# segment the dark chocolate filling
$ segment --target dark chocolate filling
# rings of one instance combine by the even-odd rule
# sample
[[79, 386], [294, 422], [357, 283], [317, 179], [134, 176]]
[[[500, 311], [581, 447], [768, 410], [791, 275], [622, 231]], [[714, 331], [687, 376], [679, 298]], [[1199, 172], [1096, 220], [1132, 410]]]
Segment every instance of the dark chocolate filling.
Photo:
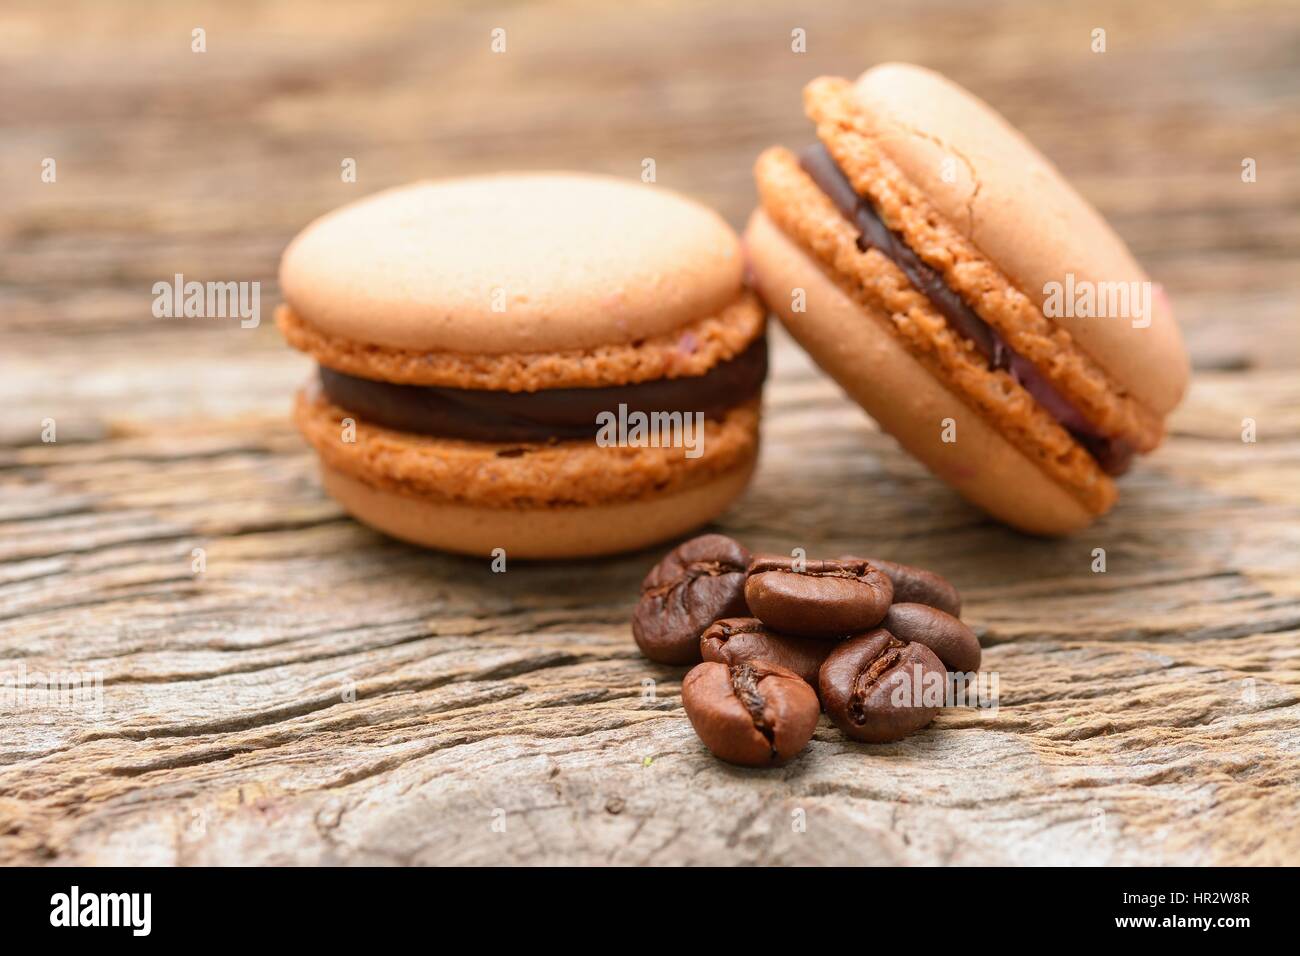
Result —
[[888, 227], [867, 197], [860, 197], [823, 144], [817, 142], [800, 153], [800, 166], [860, 233], [857, 243], [862, 252], [874, 247], [898, 266], [915, 288], [925, 296], [955, 332], [972, 342], [991, 368], [1005, 370], [1089, 452], [1108, 475], [1122, 475], [1130, 465], [1135, 449], [1124, 439], [1102, 435], [1065, 396], [1060, 393], [1035, 366], [1010, 348], [995, 329], [983, 320], [946, 282], [941, 274], [923, 262], [898, 234]]
[[630, 412], [701, 412], [708, 418], [721, 418], [726, 411], [759, 395], [767, 370], [767, 342], [762, 336], [735, 357], [698, 376], [660, 379], [629, 385], [607, 387], [546, 389], [532, 392], [513, 392], [395, 384], [353, 376], [322, 366], [319, 381], [331, 402], [365, 421], [405, 432], [489, 442], [523, 442], [594, 438], [600, 428], [596, 417], [603, 412], [618, 414], [620, 403]]

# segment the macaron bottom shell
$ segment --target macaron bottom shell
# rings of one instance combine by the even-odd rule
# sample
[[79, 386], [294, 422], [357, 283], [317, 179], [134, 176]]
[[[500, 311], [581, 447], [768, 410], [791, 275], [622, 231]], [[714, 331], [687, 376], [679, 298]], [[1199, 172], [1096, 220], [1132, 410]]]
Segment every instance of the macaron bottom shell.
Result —
[[507, 559], [559, 559], [596, 557], [640, 549], [681, 535], [719, 516], [744, 491], [752, 474], [756, 458], [751, 457], [716, 478], [671, 494], [620, 502], [551, 508], [495, 508], [410, 496], [377, 488], [321, 462], [321, 476], [325, 491], [359, 521], [390, 536], [417, 545], [478, 557], [491, 556], [495, 548], [503, 548]]
[[296, 425], [320, 458], [325, 490], [360, 521], [404, 541], [448, 551], [485, 557], [502, 548], [509, 558], [579, 558], [631, 551], [682, 535], [718, 516], [743, 492], [752, 474], [758, 453], [759, 400], [732, 408], [719, 420], [706, 420], [700, 456], [691, 458], [681, 447], [602, 447], [592, 440], [523, 444], [489, 443], [415, 435], [352, 419], [311, 384], [300, 392], [293, 412]]
[[[816, 261], [759, 210], [752, 216], [744, 237], [759, 291], [798, 342], [883, 429], [962, 496], [1012, 527], [1034, 534], [1062, 535], [1085, 527], [1096, 517], [1071, 494], [943, 385], [887, 330], [888, 317], [865, 309], [847, 295]], [[957, 422], [957, 441], [943, 442], [944, 419]], [[791, 306], [793, 289], [805, 290], [805, 309], [796, 312]]]

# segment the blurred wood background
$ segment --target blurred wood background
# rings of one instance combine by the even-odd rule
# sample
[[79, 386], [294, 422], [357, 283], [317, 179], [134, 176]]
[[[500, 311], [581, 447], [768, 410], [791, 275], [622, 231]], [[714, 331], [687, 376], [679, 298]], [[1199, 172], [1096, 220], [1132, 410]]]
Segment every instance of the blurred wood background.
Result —
[[[622, 863], [1300, 863], [1300, 376], [1300, 7], [1293, 2], [998, 2], [539, 4], [54, 2], [7, 2], [0, 13], [0, 677], [72, 670], [100, 675], [103, 707], [92, 712], [0, 699], [0, 863], [537, 862]], [[488, 169], [573, 167], [635, 177], [650, 156], [661, 183], [714, 204], [739, 227], [755, 201], [749, 164], [766, 144], [806, 142], [801, 84], [894, 58], [942, 69], [1005, 112], [1101, 208], [1173, 298], [1194, 356], [1197, 377], [1164, 448], [1125, 479], [1120, 506], [1093, 530], [1065, 542], [1029, 540], [989, 523], [908, 460], [785, 339], [778, 339], [759, 479], [720, 526], [755, 549], [872, 552], [941, 569], [961, 587], [1003, 694], [997, 717], [945, 712], [930, 731], [886, 748], [850, 745], [824, 721], [808, 753], [783, 771], [752, 773], [715, 763], [693, 737], [679, 703], [680, 671], [641, 660], [627, 628], [638, 581], [657, 555], [489, 573], [480, 563], [416, 551], [356, 526], [319, 492], [312, 457], [286, 421], [288, 398], [310, 365], [282, 344], [270, 322], [279, 252], [301, 225], [334, 206], [398, 182]], [[151, 317], [153, 282], [185, 279], [262, 282], [262, 323]], [[1095, 547], [1107, 549], [1107, 574], [1090, 572]], [[494, 27], [506, 29], [506, 53], [489, 52]], [[1258, 442], [1241, 442], [1242, 419], [1257, 421]], [[792, 29], [806, 30], [807, 53], [791, 52]], [[341, 182], [343, 159], [356, 159], [358, 182]], [[1094, 28], [1106, 29], [1106, 53], [1089, 49]], [[191, 52], [193, 28], [206, 30], [206, 53]], [[56, 422], [57, 443], [40, 441], [45, 419]], [[56, 182], [41, 182], [44, 159], [56, 160]], [[1244, 159], [1256, 161], [1257, 182], [1242, 182]]]

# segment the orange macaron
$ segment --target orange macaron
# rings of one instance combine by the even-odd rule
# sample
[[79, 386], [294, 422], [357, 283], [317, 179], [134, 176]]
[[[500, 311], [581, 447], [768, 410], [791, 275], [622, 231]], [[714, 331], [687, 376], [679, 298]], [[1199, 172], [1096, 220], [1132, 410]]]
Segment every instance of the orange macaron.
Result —
[[855, 82], [825, 77], [809, 83], [803, 100], [818, 141], [798, 154], [777, 147], [764, 152], [755, 167], [760, 203], [744, 236], [756, 288], [802, 346], [900, 444], [970, 501], [1014, 527], [1034, 533], [1062, 534], [1084, 527], [1112, 506], [1118, 494], [1115, 479], [1162, 440], [1165, 418], [1181, 398], [1189, 377], [1188, 358], [1167, 302], [1104, 220], [1030, 143], [985, 103], [931, 70], [887, 63], [867, 71]]
[[[314, 357], [320, 368], [296, 399], [295, 423], [320, 457], [323, 485], [354, 517], [400, 539], [454, 552], [533, 558], [582, 557], [635, 549], [682, 534], [720, 514], [745, 488], [756, 461], [761, 390], [766, 370], [765, 310], [744, 284], [740, 239], [715, 212], [662, 187], [579, 173], [500, 174], [421, 183], [386, 191], [343, 207], [310, 224], [285, 250], [280, 274], [284, 300], [276, 321], [290, 344]], [[625, 421], [663, 425], [652, 441]]]

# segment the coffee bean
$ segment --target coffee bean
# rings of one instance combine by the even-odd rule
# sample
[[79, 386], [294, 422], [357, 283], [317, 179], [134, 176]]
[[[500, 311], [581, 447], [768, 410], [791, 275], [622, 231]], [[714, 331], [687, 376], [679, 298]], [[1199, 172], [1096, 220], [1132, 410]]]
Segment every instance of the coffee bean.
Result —
[[893, 600], [897, 603], [919, 603], [940, 609], [955, 617], [960, 617], [961, 599], [959, 592], [947, 579], [929, 570], [880, 559], [845, 556], [839, 560], [848, 561], [865, 561], [884, 572], [890, 579], [894, 588]]
[[[934, 653], [922, 644], [902, 642], [882, 627], [853, 637], [837, 646], [822, 665], [819, 675], [820, 696], [828, 717], [850, 738], [870, 742], [888, 742], [898, 740], [930, 723], [937, 711], [937, 706], [915, 706], [924, 703], [923, 693], [937, 680], [946, 680], [945, 668]], [[892, 697], [902, 687], [907, 693], [907, 706], [896, 705]]]
[[712, 662], [701, 663], [688, 672], [682, 683], [683, 704], [696, 733], [714, 755], [729, 762], [745, 766], [769, 766], [783, 763], [798, 754], [810, 740], [818, 720], [820, 709], [816, 695], [810, 686], [793, 672], [765, 661], [747, 661], [734, 665]]
[[939, 609], [920, 603], [894, 603], [880, 625], [902, 641], [921, 643], [932, 650], [949, 671], [964, 673], [978, 671], [981, 658], [981, 649], [975, 633], [957, 618]]
[[667, 664], [688, 664], [700, 661], [699, 637], [716, 619], [748, 615], [744, 594], [745, 569], [750, 558], [749, 552], [737, 542], [723, 535], [709, 534], [686, 541], [671, 552], [648, 573], [642, 584], [641, 596], [632, 619], [633, 635], [643, 654], [652, 660]]
[[887, 576], [863, 560], [839, 561], [808, 560], [801, 571], [796, 571], [790, 558], [775, 556], [759, 556], [750, 561], [745, 586], [745, 596], [751, 613], [775, 630], [799, 636], [837, 638], [876, 627], [892, 601], [893, 587]]
[[806, 638], [775, 633], [756, 618], [734, 618], [717, 621], [703, 634], [700, 644], [703, 660], [732, 665], [759, 660], [764, 660], [794, 672], [816, 690], [819, 666], [834, 647], [834, 643], [822, 639]]

